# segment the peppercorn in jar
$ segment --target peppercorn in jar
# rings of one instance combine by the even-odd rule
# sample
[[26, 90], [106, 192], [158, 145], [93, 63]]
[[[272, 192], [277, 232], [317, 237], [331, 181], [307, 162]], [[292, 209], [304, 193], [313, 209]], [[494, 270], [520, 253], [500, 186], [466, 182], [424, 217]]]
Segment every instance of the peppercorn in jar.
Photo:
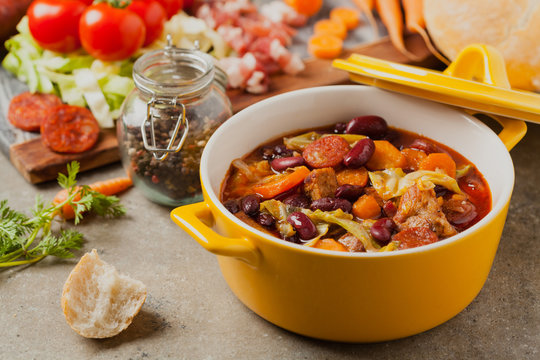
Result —
[[133, 76], [136, 87], [127, 97], [123, 106], [122, 114], [116, 125], [123, 165], [137, 187], [150, 200], [167, 206], [177, 206], [202, 200], [202, 196], [199, 175], [199, 163], [202, 152], [209, 138], [219, 125], [232, 115], [232, 108], [229, 100], [225, 93], [226, 76], [220, 69], [215, 67], [211, 56], [196, 50], [181, 49], [168, 45], [165, 49], [153, 51], [142, 56], [134, 63]]

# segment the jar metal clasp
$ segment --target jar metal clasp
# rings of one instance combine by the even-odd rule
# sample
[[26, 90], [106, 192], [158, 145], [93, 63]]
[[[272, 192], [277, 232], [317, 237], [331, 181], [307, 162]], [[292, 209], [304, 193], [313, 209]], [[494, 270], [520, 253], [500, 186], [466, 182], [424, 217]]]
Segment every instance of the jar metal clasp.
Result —
[[[157, 99], [153, 97], [150, 101], [147, 102], [147, 112], [145, 121], [141, 123], [141, 130], [142, 138], [145, 149], [151, 152], [154, 158], [160, 161], [165, 160], [169, 153], [180, 151], [186, 139], [189, 129], [189, 123], [186, 117], [186, 110], [184, 104], [177, 102], [175, 97], [173, 100]], [[175, 124], [173, 131], [165, 148], [158, 147], [156, 142], [155, 119], [162, 120], [163, 115], [158, 112], [154, 112], [159, 105], [164, 106], [171, 106], [174, 108], [180, 107], [181, 109]], [[178, 136], [180, 129], [182, 129], [182, 135], [177, 145], [174, 145]], [[147, 129], [146, 129], [149, 124], [150, 134], [150, 139], [148, 139]], [[170, 116], [170, 120], [174, 120], [175, 116]]]

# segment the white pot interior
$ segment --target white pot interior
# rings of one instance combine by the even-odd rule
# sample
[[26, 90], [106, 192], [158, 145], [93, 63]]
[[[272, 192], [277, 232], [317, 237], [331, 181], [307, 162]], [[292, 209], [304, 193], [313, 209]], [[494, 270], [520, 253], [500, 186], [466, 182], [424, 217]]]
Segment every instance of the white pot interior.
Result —
[[[204, 151], [201, 161], [201, 178], [213, 203], [219, 204], [219, 194], [221, 184], [232, 160], [243, 156], [268, 141], [292, 132], [347, 121], [356, 116], [372, 114], [382, 116], [390, 126], [411, 131], [428, 137], [453, 148], [476, 165], [489, 183], [492, 194], [492, 212], [474, 227], [480, 226], [501, 209], [510, 197], [514, 181], [514, 171], [510, 155], [496, 134], [479, 120], [451, 107], [367, 86], [353, 85], [320, 87], [295, 91], [276, 96], [257, 103], [232, 116], [213, 134]], [[223, 206], [222, 211], [227, 212]]]

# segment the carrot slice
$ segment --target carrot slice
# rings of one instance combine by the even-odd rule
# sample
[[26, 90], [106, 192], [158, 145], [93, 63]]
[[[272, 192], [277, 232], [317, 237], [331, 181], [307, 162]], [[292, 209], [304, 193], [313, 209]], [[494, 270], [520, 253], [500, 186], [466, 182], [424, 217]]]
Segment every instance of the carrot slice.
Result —
[[406, 49], [403, 37], [403, 16], [401, 10], [401, 5], [399, 0], [376, 0], [376, 7], [380, 17], [387, 29], [391, 41], [395, 48], [407, 57], [413, 60], [418, 60], [417, 56], [411, 53]]
[[347, 7], [336, 7], [330, 11], [330, 19], [335, 21], [339, 21], [343, 23], [348, 31], [355, 28], [359, 25], [360, 19], [357, 10]]
[[292, 172], [274, 175], [262, 183], [259, 183], [253, 186], [252, 190], [256, 193], [260, 195], [265, 199], [270, 199], [286, 191], [303, 182], [305, 178], [309, 175], [310, 171], [307, 167], [303, 166], [295, 168]]
[[446, 174], [454, 178], [456, 177], [456, 166], [455, 162], [449, 154], [443, 153], [431, 153], [421, 162], [419, 168], [422, 170], [429, 170], [433, 171], [440, 170]]
[[393, 145], [389, 142], [385, 140], [375, 140], [375, 150], [373, 154], [369, 160], [366, 164], [366, 167], [371, 170], [382, 170], [388, 168], [405, 168], [407, 165], [407, 160], [405, 156]]
[[[108, 196], [117, 194], [123, 191], [132, 186], [132, 179], [125, 177], [119, 177], [97, 182], [89, 185], [90, 189], [100, 193]], [[65, 219], [72, 219], [76, 216], [73, 207], [69, 204], [65, 204], [60, 211], [60, 215]], [[59, 204], [66, 200], [69, 194], [68, 189], [61, 189], [55, 196], [53, 200], [53, 204]], [[73, 200], [76, 201], [80, 200], [80, 196], [78, 193]], [[79, 186], [76, 191], [80, 190]]]
[[339, 186], [347, 184], [365, 187], [368, 181], [368, 172], [365, 167], [361, 167], [356, 169], [344, 169], [336, 173], [336, 176]]
[[347, 37], [347, 29], [343, 22], [329, 19], [321, 19], [314, 24], [314, 35], [332, 35], [337, 37], [343, 40]]
[[360, 197], [353, 205], [352, 212], [355, 216], [361, 219], [374, 219], [379, 217], [381, 212], [381, 208], [377, 202], [374, 196], [365, 194]]
[[333, 239], [328, 238], [326, 239], [322, 239], [317, 242], [313, 247], [320, 249], [321, 249], [346, 252], [348, 251], [346, 247], [341, 244]]
[[284, 0], [285, 3], [291, 7], [297, 12], [307, 16], [311, 16], [317, 13], [321, 9], [323, 1], [321, 0]]
[[338, 57], [341, 53], [343, 49], [343, 40], [338, 37], [330, 35], [313, 35], [308, 42], [308, 49], [309, 53], [318, 58], [325, 59], [333, 59]]

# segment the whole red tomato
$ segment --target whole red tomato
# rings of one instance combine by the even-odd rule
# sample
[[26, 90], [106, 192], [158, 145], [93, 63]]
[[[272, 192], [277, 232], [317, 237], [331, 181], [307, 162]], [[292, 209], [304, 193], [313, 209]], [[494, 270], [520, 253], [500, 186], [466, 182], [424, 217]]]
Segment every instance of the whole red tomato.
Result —
[[79, 31], [83, 48], [91, 55], [101, 60], [108, 61], [124, 60], [133, 55], [142, 45], [145, 39], [145, 26], [143, 21], [140, 16], [129, 10], [112, 7], [106, 3], [98, 3], [88, 6], [80, 18]]
[[84, 3], [74, 0], [35, 0], [29, 7], [27, 11], [29, 29], [33, 37], [39, 45], [45, 49], [64, 53], [73, 51], [81, 47], [81, 43], [79, 37], [79, 20], [86, 7]]
[[183, 5], [183, 0], [157, 0], [164, 8], [167, 14], [167, 19], [171, 19], [170, 18], [175, 15], [182, 9]]
[[95, 0], [80, 0], [78, 1], [84, 2], [87, 6], [91, 5], [94, 1]]
[[161, 36], [164, 27], [164, 23], [167, 19], [167, 15], [162, 5], [157, 0], [135, 0], [126, 8], [129, 10], [134, 12], [141, 17], [145, 25], [146, 31], [146, 35], [143, 46], [149, 45]]

